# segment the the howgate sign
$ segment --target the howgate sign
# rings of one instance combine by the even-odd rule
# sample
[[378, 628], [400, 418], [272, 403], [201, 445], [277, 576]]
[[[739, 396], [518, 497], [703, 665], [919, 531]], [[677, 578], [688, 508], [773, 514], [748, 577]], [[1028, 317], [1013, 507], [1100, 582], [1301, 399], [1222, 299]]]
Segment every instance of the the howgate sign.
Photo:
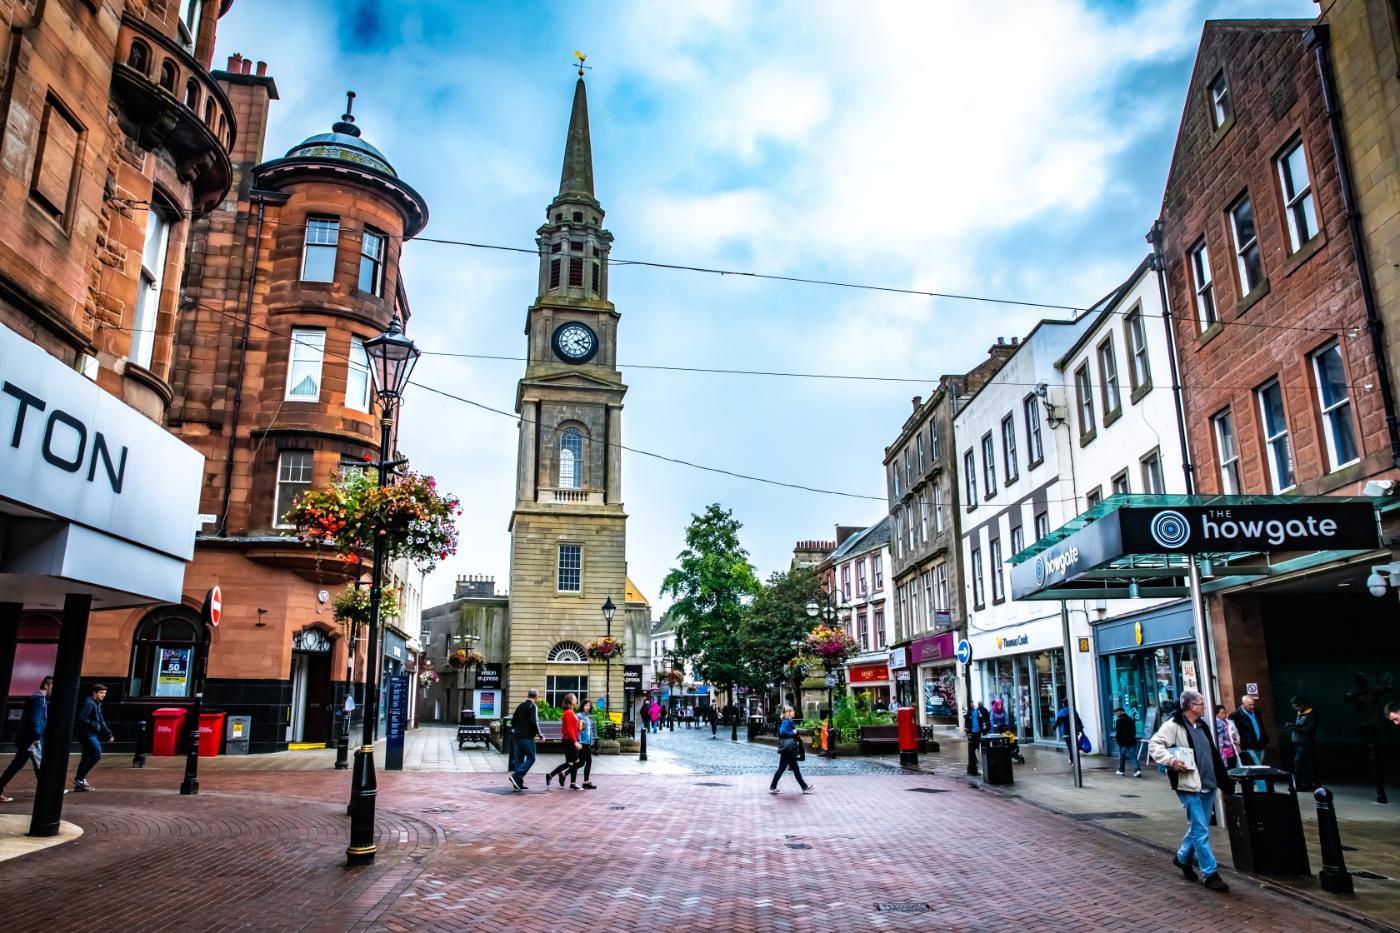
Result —
[[1379, 533], [1374, 507], [1369, 501], [1324, 501], [1303, 499], [1280, 502], [1158, 507], [1123, 505], [1011, 568], [1012, 598], [1049, 598], [1049, 591], [1119, 558], [1130, 555], [1217, 554], [1236, 552], [1291, 552], [1329, 550], [1367, 550], [1379, 547]]

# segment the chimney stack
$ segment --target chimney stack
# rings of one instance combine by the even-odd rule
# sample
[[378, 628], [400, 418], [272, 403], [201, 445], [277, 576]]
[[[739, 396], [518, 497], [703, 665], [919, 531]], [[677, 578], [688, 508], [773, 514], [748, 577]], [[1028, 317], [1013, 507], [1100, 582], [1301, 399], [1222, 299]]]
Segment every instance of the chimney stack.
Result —
[[242, 56], [238, 52], [229, 56], [227, 64], [227, 71], [234, 74], [240, 73], [241, 69]]
[[256, 64], [256, 75], [259, 77], [265, 77], [267, 72], [267, 63], [264, 61], [258, 61]]

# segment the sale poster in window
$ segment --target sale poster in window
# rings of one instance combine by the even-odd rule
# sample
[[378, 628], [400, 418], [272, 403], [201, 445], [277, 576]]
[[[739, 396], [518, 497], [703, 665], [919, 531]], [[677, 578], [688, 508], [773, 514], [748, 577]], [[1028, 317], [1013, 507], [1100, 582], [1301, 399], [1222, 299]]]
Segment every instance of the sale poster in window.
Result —
[[186, 696], [188, 692], [188, 685], [192, 652], [192, 648], [169, 648], [163, 647], [159, 649], [158, 671], [155, 696]]

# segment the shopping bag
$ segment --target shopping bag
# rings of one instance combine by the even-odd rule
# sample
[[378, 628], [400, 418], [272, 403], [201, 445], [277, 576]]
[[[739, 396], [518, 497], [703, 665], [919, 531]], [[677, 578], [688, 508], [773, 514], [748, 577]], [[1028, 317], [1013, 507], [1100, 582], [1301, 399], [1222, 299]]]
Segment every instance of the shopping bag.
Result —
[[1090, 741], [1085, 734], [1081, 732], [1078, 736], [1078, 746], [1081, 753], [1089, 754], [1092, 750], [1092, 746]]

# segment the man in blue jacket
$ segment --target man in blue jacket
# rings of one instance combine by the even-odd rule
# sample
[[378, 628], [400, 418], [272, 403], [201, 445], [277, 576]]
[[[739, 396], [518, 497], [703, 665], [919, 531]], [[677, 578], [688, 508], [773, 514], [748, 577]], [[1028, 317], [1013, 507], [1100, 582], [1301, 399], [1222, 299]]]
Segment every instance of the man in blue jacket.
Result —
[[74, 790], [80, 792], [92, 791], [93, 787], [86, 779], [89, 772], [102, 758], [102, 741], [111, 741], [115, 737], [106, 724], [101, 705], [108, 691], [104, 684], [98, 683], [92, 686], [90, 695], [84, 702], [75, 722], [78, 741], [82, 750], [81, 759], [75, 777]]
[[0, 803], [12, 802], [13, 798], [4, 795], [4, 787], [28, 763], [32, 763], [37, 777], [41, 759], [41, 743], [46, 729], [48, 709], [48, 698], [52, 691], [53, 677], [49, 676], [43, 679], [38, 690], [26, 701], [15, 737], [17, 750], [14, 758], [0, 777]]

